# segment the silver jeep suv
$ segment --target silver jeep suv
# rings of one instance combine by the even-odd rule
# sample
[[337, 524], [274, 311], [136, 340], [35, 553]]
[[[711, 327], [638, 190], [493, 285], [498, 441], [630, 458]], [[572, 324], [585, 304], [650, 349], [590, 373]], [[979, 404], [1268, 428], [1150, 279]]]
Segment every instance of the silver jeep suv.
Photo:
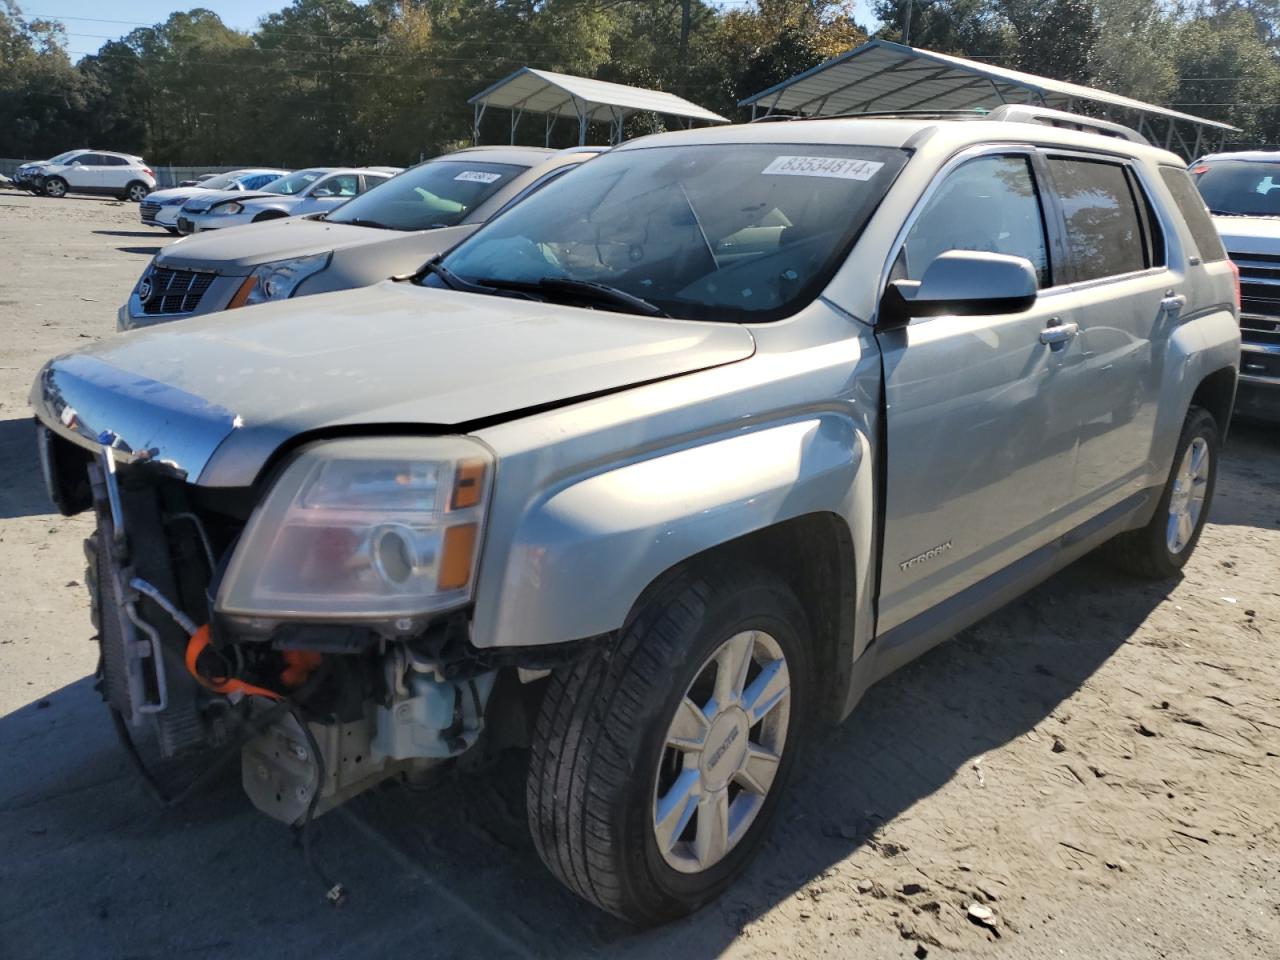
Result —
[[529, 746], [528, 818], [536, 846], [552, 873], [594, 905], [644, 924], [692, 911], [725, 889], [759, 850], [801, 748], [820, 721], [842, 720], [875, 681], [1098, 546], [1146, 577], [1176, 577], [1197, 544], [1212, 499], [1222, 437], [1232, 409], [1241, 346], [1231, 270], [1188, 183], [1184, 163], [1138, 138], [1059, 128], [1024, 110], [1020, 120], [880, 117], [768, 123], [671, 133], [635, 140], [576, 169], [487, 224], [415, 277], [147, 329], [49, 362], [32, 391], [50, 493], [64, 514], [93, 509], [98, 529], [87, 545], [105, 697], [135, 757], [241, 750], [244, 789], [263, 812], [299, 826], [389, 776], [412, 778], [504, 731]]

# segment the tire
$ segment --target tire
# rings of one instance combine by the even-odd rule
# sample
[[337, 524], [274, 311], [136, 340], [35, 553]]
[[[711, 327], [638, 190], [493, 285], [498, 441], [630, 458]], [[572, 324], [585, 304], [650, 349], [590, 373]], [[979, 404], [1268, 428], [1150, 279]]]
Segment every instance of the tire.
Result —
[[172, 227], [166, 226], [165, 228], [168, 233], [172, 235], [180, 235], [180, 231], [176, 227]]
[[[1106, 550], [1111, 560], [1124, 570], [1146, 579], [1159, 580], [1176, 577], [1188, 561], [1199, 540], [1210, 509], [1215, 488], [1220, 447], [1220, 431], [1213, 416], [1204, 408], [1192, 407], [1188, 412], [1176, 449], [1170, 474], [1151, 521], [1141, 529], [1122, 534], [1107, 544]], [[1184, 524], [1175, 532], [1175, 523], [1181, 520]], [[1197, 460], [1201, 452], [1208, 460]], [[1198, 498], [1199, 510], [1193, 507]]]
[[46, 196], [53, 198], [60, 198], [65, 197], [68, 191], [68, 184], [62, 177], [50, 177], [44, 182], [43, 191]]
[[[640, 601], [615, 644], [553, 673], [535, 725], [527, 787], [528, 817], [535, 846], [550, 871], [571, 890], [602, 909], [639, 925], [657, 924], [690, 913], [718, 896], [743, 872], [759, 848], [788, 781], [810, 720], [814, 679], [808, 627], [798, 600], [779, 579], [749, 568], [682, 573]], [[746, 669], [741, 705], [714, 712], [711, 691], [721, 673], [713, 656], [732, 650]], [[692, 753], [668, 744], [691, 730], [710, 747]], [[771, 744], [776, 763], [757, 752], [764, 743]], [[718, 816], [737, 830], [713, 831]], [[744, 711], [755, 701], [760, 722]], [[659, 844], [660, 819], [669, 843]]]
[[286, 214], [276, 211], [266, 211], [255, 216], [251, 221], [253, 223], [263, 222], [271, 220], [285, 218]]
[[140, 203], [151, 191], [149, 187], [144, 183], [140, 181], [134, 181], [127, 186], [125, 195], [121, 198], [127, 202]]

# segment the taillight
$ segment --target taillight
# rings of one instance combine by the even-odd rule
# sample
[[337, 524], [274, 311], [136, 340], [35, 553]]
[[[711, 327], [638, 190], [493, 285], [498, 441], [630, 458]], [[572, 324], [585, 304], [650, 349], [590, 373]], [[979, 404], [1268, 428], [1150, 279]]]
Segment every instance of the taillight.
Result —
[[148, 167], [144, 167], [143, 172], [149, 176], [154, 177], [154, 173], [152, 169]]
[[1238, 265], [1233, 260], [1227, 260], [1231, 269], [1233, 277], [1234, 295], [1234, 300], [1238, 311], [1242, 308], [1242, 299], [1240, 273]]

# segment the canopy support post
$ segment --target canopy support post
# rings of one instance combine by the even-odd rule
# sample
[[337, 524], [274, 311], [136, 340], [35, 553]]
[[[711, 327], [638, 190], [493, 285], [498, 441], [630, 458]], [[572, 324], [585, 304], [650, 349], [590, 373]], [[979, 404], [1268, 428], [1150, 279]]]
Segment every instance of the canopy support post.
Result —
[[485, 111], [487, 105], [485, 101], [475, 103], [473, 121], [473, 145], [478, 145], [480, 138], [480, 127]]
[[523, 109], [516, 108], [511, 110], [510, 135], [510, 141], [511, 145], [515, 144], [516, 131], [523, 114]]

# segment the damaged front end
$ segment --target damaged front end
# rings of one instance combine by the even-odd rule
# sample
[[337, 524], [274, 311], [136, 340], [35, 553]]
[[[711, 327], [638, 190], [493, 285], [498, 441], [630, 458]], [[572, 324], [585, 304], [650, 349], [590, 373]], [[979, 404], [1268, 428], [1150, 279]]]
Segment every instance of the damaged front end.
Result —
[[[261, 488], [205, 488], [189, 482], [182, 462], [97, 424], [90, 428], [83, 413], [103, 397], [100, 369], [82, 364], [53, 403], [37, 404], [40, 455], [52, 499], [68, 515], [92, 508], [98, 524], [86, 547], [93, 620], [101, 650], [100, 689], [137, 759], [135, 743], [146, 740], [163, 759], [205, 761], [239, 751], [244, 788], [256, 807], [287, 824], [300, 825], [388, 777], [412, 778], [477, 743], [498, 670], [469, 644], [467, 620], [492, 463], [481, 445], [462, 438], [373, 438], [320, 442], [295, 452]], [[225, 412], [183, 401], [211, 440], [234, 420]], [[88, 380], [97, 396], [67, 402]], [[157, 391], [143, 398], [154, 407]]]

